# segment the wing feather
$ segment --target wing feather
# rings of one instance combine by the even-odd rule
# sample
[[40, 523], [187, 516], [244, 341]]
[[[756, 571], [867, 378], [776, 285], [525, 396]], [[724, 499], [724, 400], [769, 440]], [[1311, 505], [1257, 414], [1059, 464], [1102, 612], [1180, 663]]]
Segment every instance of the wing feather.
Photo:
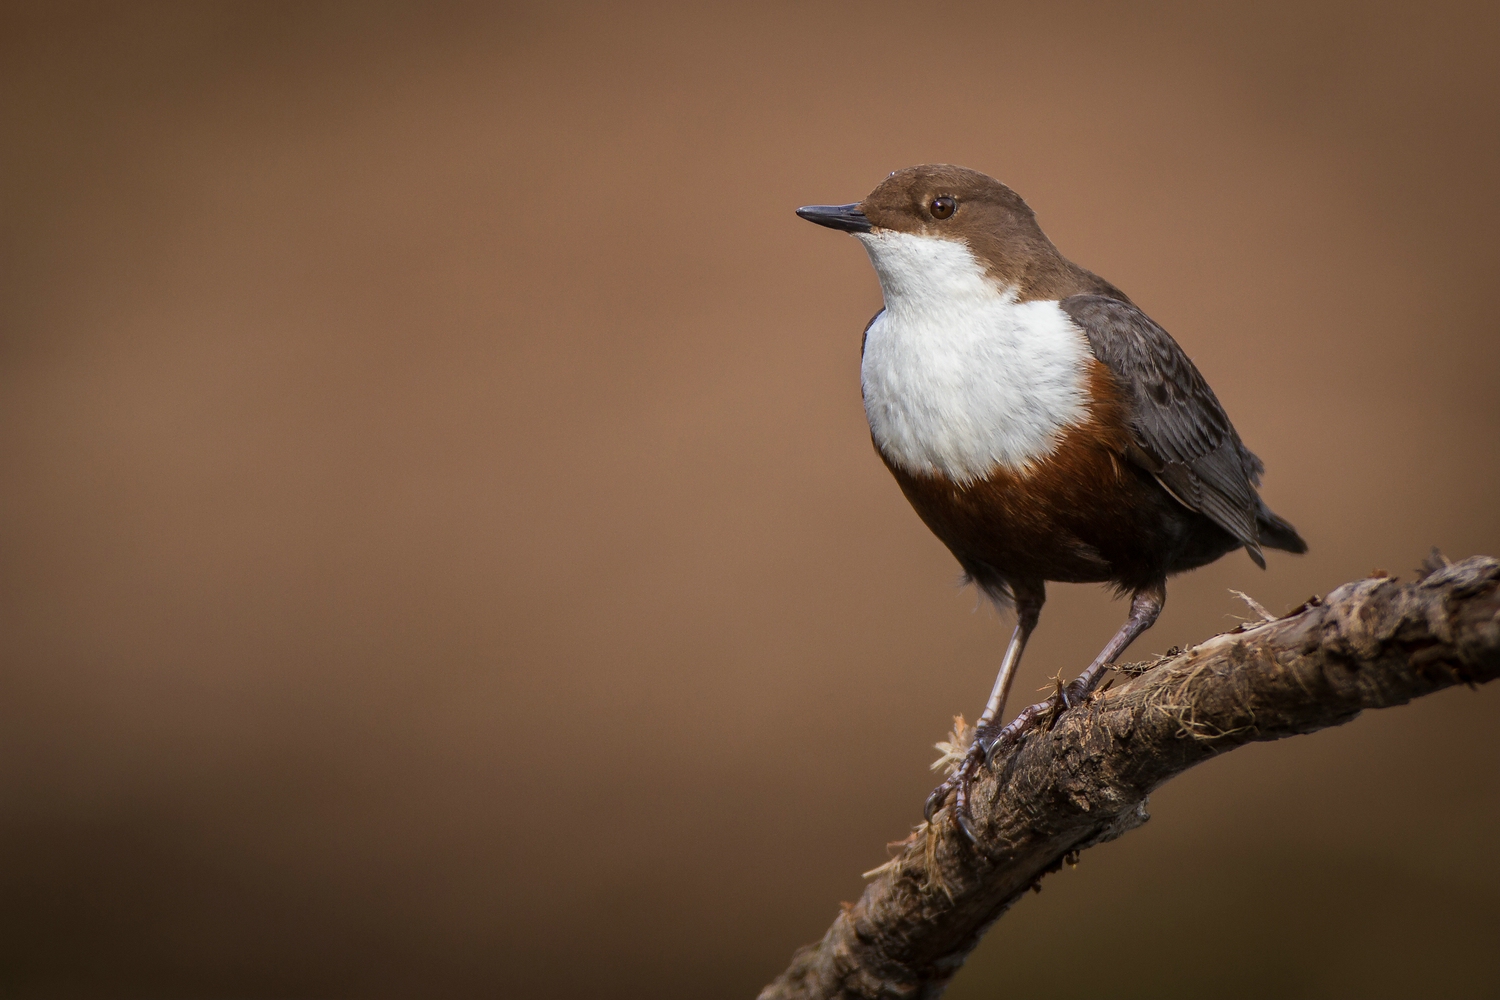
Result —
[[1138, 455], [1132, 450], [1129, 457], [1152, 473], [1180, 503], [1207, 516], [1244, 544], [1254, 561], [1265, 566], [1259, 544], [1256, 516], [1261, 505], [1255, 489], [1263, 465], [1244, 445], [1206, 380], [1172, 337], [1133, 304], [1103, 295], [1079, 295], [1062, 300], [1061, 306], [1085, 335], [1096, 358], [1112, 372], [1131, 409], [1131, 429]]

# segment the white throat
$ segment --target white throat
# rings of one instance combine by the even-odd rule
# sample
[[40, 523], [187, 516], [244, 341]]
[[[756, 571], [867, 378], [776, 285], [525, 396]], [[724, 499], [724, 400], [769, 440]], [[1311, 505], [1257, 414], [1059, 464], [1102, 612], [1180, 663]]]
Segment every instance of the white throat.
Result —
[[1091, 354], [1085, 338], [1055, 301], [1018, 302], [1015, 288], [1005, 288], [989, 276], [966, 244], [941, 239], [882, 230], [857, 235], [868, 252], [881, 283], [885, 308], [868, 329], [862, 364], [862, 384], [865, 407], [874, 440], [887, 459], [911, 474], [939, 474], [966, 486], [1001, 467], [1021, 472], [1054, 450], [1062, 430], [1083, 420], [1087, 414], [1086, 366]]

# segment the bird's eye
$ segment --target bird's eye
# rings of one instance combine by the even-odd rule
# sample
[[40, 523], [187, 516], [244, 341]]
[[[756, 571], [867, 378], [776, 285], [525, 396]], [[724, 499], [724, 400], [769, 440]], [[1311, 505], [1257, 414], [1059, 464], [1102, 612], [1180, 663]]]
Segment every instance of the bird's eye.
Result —
[[930, 205], [930, 211], [933, 217], [939, 220], [945, 220], [952, 216], [957, 206], [954, 198], [947, 196], [941, 196], [934, 199]]

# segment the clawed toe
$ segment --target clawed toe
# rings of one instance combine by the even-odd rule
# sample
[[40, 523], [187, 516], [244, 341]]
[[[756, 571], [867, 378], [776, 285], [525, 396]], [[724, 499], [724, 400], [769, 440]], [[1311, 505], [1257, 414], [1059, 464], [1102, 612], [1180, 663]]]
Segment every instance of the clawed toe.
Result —
[[1039, 727], [1050, 730], [1065, 712], [1086, 702], [1092, 692], [1087, 673], [1069, 683], [1064, 683], [1060, 677], [1054, 678], [1055, 692], [1044, 701], [1026, 707], [1008, 724], [995, 731], [984, 725], [975, 734], [963, 757], [950, 776], [929, 795], [924, 806], [924, 818], [931, 824], [951, 795], [953, 799], [952, 815], [955, 823], [971, 842], [977, 842], [969, 800], [973, 784], [982, 767], [990, 765], [1003, 749], [1014, 746], [1027, 731]]
[[1082, 676], [1066, 684], [1057, 676], [1054, 680], [1056, 686], [1053, 694], [1045, 701], [1033, 707], [1038, 709], [1036, 717], [1038, 722], [1049, 731], [1055, 726], [1064, 713], [1076, 707], [1086, 704], [1092, 693], [1091, 688]]
[[1072, 685], [1064, 682], [1060, 672], [1051, 678], [1054, 688], [1052, 696], [1048, 699], [1048, 703], [1060, 703], [1060, 708], [1056, 709], [1056, 715], [1074, 706], [1074, 701], [1071, 691]]
[[956, 783], [953, 778], [949, 778], [936, 787], [929, 795], [924, 806], [924, 818], [928, 823], [932, 823], [936, 815], [945, 803], [948, 797], [956, 787]]
[[954, 800], [952, 812], [955, 823], [968, 839], [973, 842], [977, 841], [969, 801], [972, 786], [981, 768], [990, 761], [998, 735], [980, 729], [975, 735], [963, 757], [951, 775], [930, 794], [924, 806], [924, 816], [930, 824], [952, 794]]

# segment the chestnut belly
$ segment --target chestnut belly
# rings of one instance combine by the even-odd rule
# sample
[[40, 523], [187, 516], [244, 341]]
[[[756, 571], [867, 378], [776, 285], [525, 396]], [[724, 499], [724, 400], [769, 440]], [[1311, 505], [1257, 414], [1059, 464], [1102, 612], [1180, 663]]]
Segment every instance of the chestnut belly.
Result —
[[1022, 473], [1002, 468], [971, 484], [959, 484], [939, 474], [913, 474], [886, 460], [901, 489], [924, 522], [943, 541], [974, 580], [988, 590], [1023, 581], [1108, 582], [1127, 589], [1146, 586], [1171, 574], [1204, 565], [1239, 547], [1239, 543], [1208, 518], [1183, 506], [1150, 475], [1100, 442], [1070, 433], [1053, 453]]

